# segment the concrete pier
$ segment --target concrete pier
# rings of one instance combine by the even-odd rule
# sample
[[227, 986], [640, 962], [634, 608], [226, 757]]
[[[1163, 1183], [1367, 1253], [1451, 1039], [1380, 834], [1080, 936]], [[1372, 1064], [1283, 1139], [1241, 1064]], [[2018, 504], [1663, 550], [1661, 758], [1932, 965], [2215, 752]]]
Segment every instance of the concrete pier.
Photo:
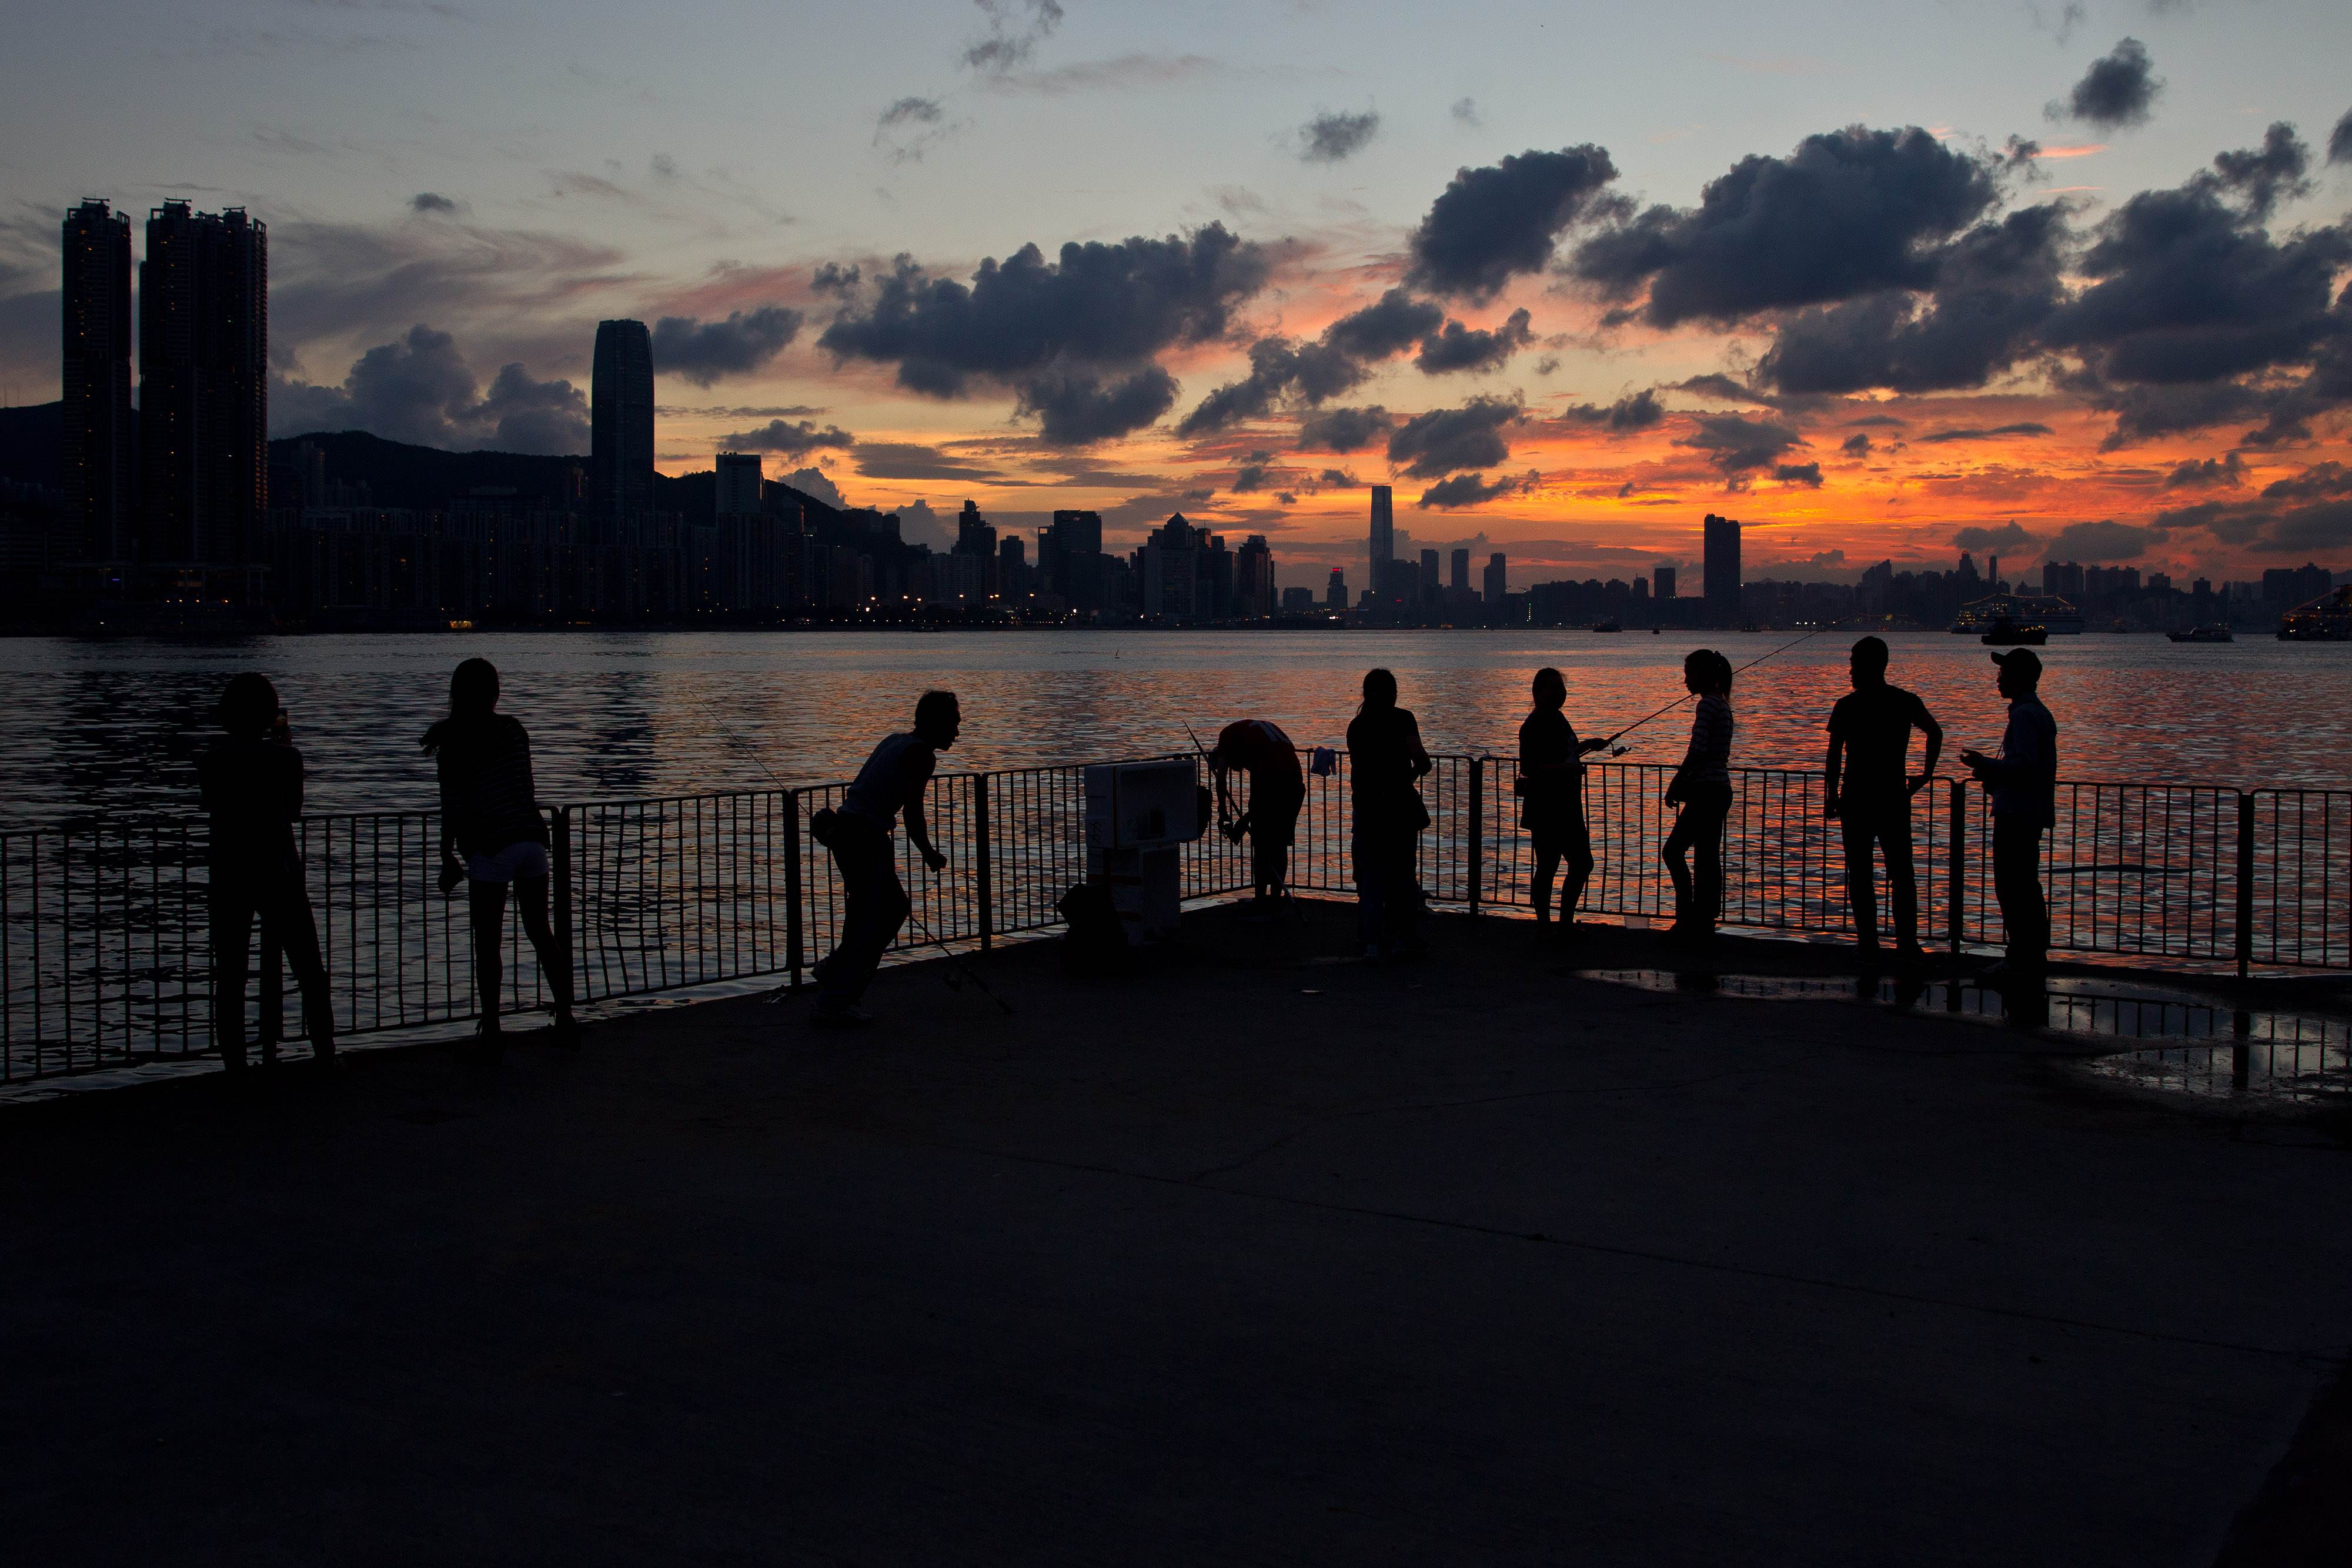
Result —
[[[576, 1058], [522, 1034], [495, 1071], [429, 1048], [363, 1057], [337, 1083], [188, 1082], [0, 1113], [0, 1517], [16, 1563], [1378, 1563], [2210, 1564], [2298, 1561], [2346, 1521], [2341, 1413], [2323, 1399], [2352, 1341], [2352, 1156], [2325, 1120], [2215, 1113], [2099, 1086], [2063, 1041], [1845, 1004], [1649, 994], [1572, 977], [1571, 967], [1664, 959], [1645, 936], [1604, 933], [1570, 959], [1517, 923], [1437, 920], [1427, 961], [1389, 969], [1322, 960], [1347, 948], [1345, 906], [1308, 906], [1306, 924], [1266, 929], [1213, 909], [1129, 980], [1070, 981], [1045, 944], [979, 960], [1014, 1017], [925, 964], [887, 971], [868, 1002], [882, 1022], [845, 1037], [754, 998], [646, 1011], [597, 1027]], [[1729, 967], [1835, 967], [1816, 949], [1762, 944]]]

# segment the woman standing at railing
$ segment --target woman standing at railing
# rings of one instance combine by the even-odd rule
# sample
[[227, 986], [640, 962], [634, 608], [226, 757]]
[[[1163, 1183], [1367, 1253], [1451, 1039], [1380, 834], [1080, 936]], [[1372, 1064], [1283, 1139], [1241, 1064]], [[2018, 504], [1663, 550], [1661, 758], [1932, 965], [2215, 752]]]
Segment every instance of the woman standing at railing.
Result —
[[[1698, 697], [1687, 753], [1664, 795], [1665, 804], [1682, 809], [1661, 851], [1675, 887], [1676, 910], [1673, 936], [1694, 944], [1712, 941], [1722, 898], [1721, 844], [1733, 794], [1727, 766], [1736, 721], [1728, 700], [1734, 673], [1726, 656], [1702, 648], [1686, 656], [1684, 668], [1686, 689]], [[1685, 859], [1695, 852], [1696, 871]]]
[[471, 657], [459, 664], [451, 678], [449, 716], [428, 728], [420, 744], [436, 758], [442, 812], [440, 850], [443, 890], [451, 893], [460, 876], [467, 881], [483, 1050], [493, 1060], [502, 1046], [499, 1019], [500, 947], [509, 886], [554, 1003], [554, 1040], [567, 1048], [577, 1047], [579, 1027], [573, 1015], [570, 958], [549, 923], [550, 862], [547, 829], [537, 809], [529, 737], [518, 720], [495, 712], [500, 690], [497, 670], [488, 660]]
[[1415, 843], [1431, 821], [1415, 784], [1433, 768], [1412, 713], [1398, 706], [1398, 686], [1391, 672], [1377, 667], [1364, 676], [1360, 710], [1347, 730], [1352, 814], [1352, 861], [1360, 894], [1360, 935], [1368, 958], [1398, 957], [1416, 946]]
[[1564, 677], [1557, 668], [1547, 667], [1537, 672], [1532, 684], [1534, 708], [1518, 731], [1522, 828], [1529, 834], [1534, 855], [1531, 899], [1538, 925], [1549, 926], [1553, 883], [1565, 857], [1569, 873], [1560, 893], [1558, 931], [1563, 936], [1572, 929], [1573, 916], [1594, 865], [1583, 804], [1583, 754], [1607, 747], [1606, 739], [1580, 740], [1563, 711], [1567, 692]]

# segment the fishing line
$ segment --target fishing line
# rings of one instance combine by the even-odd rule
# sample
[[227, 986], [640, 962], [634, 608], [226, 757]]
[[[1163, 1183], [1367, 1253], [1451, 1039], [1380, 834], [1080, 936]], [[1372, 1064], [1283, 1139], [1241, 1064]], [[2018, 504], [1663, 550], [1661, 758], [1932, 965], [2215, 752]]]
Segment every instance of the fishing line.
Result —
[[[912, 897], [908, 898], [908, 915], [927, 940], [940, 950], [951, 970], [959, 971], [974, 984], [1009, 1017], [1013, 1010], [963, 958], [933, 934], [915, 908]], [[720, 737], [744, 753], [772, 783], [790, 795], [793, 791], [763, 761], [756, 751], [736, 734], [713, 705], [698, 695], [694, 700], [702, 707]], [[763, 999], [772, 1003], [782, 1001], [792, 993], [793, 987], [788, 984], [763, 993]], [[800, 830], [798, 812], [795, 808], [795, 833]], [[957, 988], [952, 977], [949, 981], [950, 988]]]
[[[1736, 668], [1733, 674], [1742, 673], [1805, 642], [1843, 624], [1843, 619], [1821, 625], [1785, 644], [1771, 650]], [[1694, 694], [1686, 694], [1608, 737], [1608, 744], [1612, 745], [1623, 737], [1694, 699]]]

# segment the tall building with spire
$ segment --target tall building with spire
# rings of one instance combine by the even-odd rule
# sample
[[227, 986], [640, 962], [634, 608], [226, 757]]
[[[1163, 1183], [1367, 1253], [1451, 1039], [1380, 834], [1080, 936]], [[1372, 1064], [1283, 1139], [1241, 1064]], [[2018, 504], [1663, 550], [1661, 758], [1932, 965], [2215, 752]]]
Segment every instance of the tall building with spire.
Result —
[[592, 385], [592, 505], [597, 517], [616, 522], [653, 509], [655, 380], [648, 329], [641, 320], [614, 319], [599, 322], [594, 346]]
[[140, 554], [149, 565], [234, 565], [258, 559], [268, 497], [268, 278], [266, 226], [239, 209], [200, 214], [187, 202], [168, 202], [150, 214], [139, 282], [141, 486], [144, 506]]
[[86, 200], [64, 219], [62, 254], [62, 480], [73, 549], [93, 560], [128, 559], [136, 541], [139, 498], [136, 486], [138, 433], [131, 397], [132, 298], [130, 215], [112, 214], [105, 201]]

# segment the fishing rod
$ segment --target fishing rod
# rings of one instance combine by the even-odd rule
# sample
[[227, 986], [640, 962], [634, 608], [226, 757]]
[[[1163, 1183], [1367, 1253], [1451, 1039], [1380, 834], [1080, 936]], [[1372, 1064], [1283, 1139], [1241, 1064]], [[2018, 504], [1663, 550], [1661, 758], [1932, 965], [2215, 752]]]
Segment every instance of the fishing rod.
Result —
[[[950, 977], [947, 981], [950, 989], [961, 988], [952, 973], [959, 971], [975, 985], [1010, 1018], [1014, 1011], [964, 959], [930, 931], [908, 898], [907, 913], [927, 941], [938, 947], [949, 965]], [[767, 766], [757, 751], [738, 737], [713, 705], [698, 695], [696, 699], [721, 737], [744, 754], [779, 789], [790, 794], [792, 789]], [[790, 984], [764, 992], [763, 999], [772, 1003], [780, 1002], [793, 992]]]
[[[1735, 669], [1734, 674], [1743, 673], [1822, 633], [1843, 624], [1845, 621], [1840, 620], [1821, 625], [1795, 639], [1766, 653]], [[1623, 737], [1692, 700], [1692, 694], [1686, 694], [1612, 735], [1606, 744], [1612, 746]]]

